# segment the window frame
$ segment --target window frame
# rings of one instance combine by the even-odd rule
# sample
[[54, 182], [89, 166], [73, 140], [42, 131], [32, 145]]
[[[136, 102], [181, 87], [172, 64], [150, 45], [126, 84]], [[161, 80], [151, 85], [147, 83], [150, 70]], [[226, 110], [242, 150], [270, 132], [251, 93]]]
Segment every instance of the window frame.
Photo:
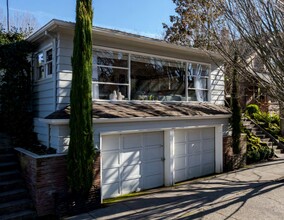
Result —
[[[54, 71], [54, 50], [52, 46], [48, 46], [46, 47], [41, 49], [34, 54], [36, 54], [35, 61], [36, 62], [34, 66], [34, 72], [35, 70], [34, 79], [36, 81], [41, 81], [47, 79], [52, 78]], [[41, 65], [43, 69], [44, 73], [42, 78], [41, 76], [39, 79], [39, 70], [38, 59], [38, 55], [42, 53], [43, 55], [43, 61]], [[47, 52], [50, 51], [51, 49], [51, 53], [52, 57], [51, 60], [47, 61]], [[50, 75], [48, 69], [50, 62], [51, 64], [51, 73]]]
[[[189, 91], [188, 82], [188, 75], [189, 77], [188, 65], [190, 64], [206, 66], [208, 67], [208, 76], [206, 77], [207, 81], [207, 85], [208, 89], [206, 89], [207, 93], [207, 101], [203, 101], [206, 102], [211, 102], [211, 67], [212, 65], [210, 63], [200, 62], [189, 60], [175, 58], [171, 57], [163, 56], [152, 54], [131, 51], [120, 49], [111, 48], [102, 46], [94, 46], [94, 44], [92, 48], [93, 52], [93, 56], [95, 55], [95, 51], [98, 50], [105, 50], [115, 52], [119, 52], [124, 53], [128, 55], [128, 67], [124, 67], [122, 68], [128, 69], [128, 82], [127, 84], [115, 83], [109, 83], [96, 81], [92, 81], [92, 85], [97, 84], [97, 85], [102, 84], [118, 85], [128, 86], [128, 98], [123, 100], [124, 101], [141, 101], [139, 100], [131, 100], [131, 56], [134, 55], [149, 57], [152, 57], [160, 59], [164, 59], [170, 61], [184, 62], [185, 64], [185, 78], [186, 76], [185, 85], [185, 91], [186, 101], [177, 101], [180, 102], [199, 102], [197, 101], [192, 101], [188, 99], [188, 89]], [[93, 98], [93, 100], [104, 101], [108, 101], [110, 100], [102, 99], [97, 99]], [[92, 68], [96, 68], [102, 65], [98, 65], [93, 63], [94, 67]], [[196, 89], [194, 88], [190, 88], [194, 90]], [[154, 100], [156, 101], [154, 102], [160, 102], [158, 101]], [[93, 94], [95, 93], [92, 90]], [[110, 66], [105, 66], [108, 67]], [[93, 90], [93, 85], [92, 88]]]

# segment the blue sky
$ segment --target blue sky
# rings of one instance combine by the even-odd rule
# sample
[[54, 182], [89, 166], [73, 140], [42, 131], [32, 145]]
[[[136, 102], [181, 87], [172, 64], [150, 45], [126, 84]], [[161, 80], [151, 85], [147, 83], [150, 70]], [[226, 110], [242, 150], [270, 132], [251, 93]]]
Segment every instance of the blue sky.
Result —
[[[103, 27], [116, 29], [142, 35], [160, 38], [163, 34], [162, 22], [169, 23], [169, 16], [174, 14], [175, 4], [170, 0], [93, 0], [94, 16], [94, 20], [93, 25]], [[76, 0], [9, 0], [10, 13], [14, 12], [28, 12], [36, 17], [40, 26], [42, 26], [53, 18], [69, 21], [75, 21], [75, 8]], [[0, 0], [0, 14], [6, 16], [6, 0]]]

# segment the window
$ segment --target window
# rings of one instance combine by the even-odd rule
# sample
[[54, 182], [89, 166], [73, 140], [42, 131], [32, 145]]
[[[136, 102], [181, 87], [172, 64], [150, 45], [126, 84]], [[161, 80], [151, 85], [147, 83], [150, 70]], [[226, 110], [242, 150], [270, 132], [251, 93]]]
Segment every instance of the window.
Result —
[[93, 62], [93, 97], [96, 99], [102, 99], [109, 100], [111, 95], [112, 94], [116, 93], [116, 95], [120, 94], [125, 97], [123, 99], [128, 99], [129, 78], [128, 75], [129, 75], [128, 70], [129, 70], [128, 63], [128, 54], [117, 52], [102, 50], [96, 50]]
[[53, 54], [52, 49], [49, 49], [38, 53], [36, 56], [36, 71], [35, 69], [36, 74], [35, 78], [36, 80], [40, 80], [51, 76], [53, 72]]
[[185, 63], [181, 62], [172, 61], [151, 57], [132, 55], [131, 58], [131, 99], [138, 100], [148, 100], [171, 101], [186, 101], [185, 94]]
[[108, 50], [98, 49], [94, 51], [93, 62], [93, 99], [112, 100], [145, 100], [168, 101], [208, 101], [208, 93], [210, 85], [209, 80], [210, 65], [199, 64], [195, 64], [183, 61], [179, 61], [143, 55], [129, 54], [123, 52], [119, 52]]
[[188, 68], [188, 101], [200, 101], [200, 102], [204, 101], [208, 101], [208, 91], [209, 85], [208, 87], [209, 77], [209, 70], [208, 66], [203, 65], [199, 64], [193, 64], [189, 63]]

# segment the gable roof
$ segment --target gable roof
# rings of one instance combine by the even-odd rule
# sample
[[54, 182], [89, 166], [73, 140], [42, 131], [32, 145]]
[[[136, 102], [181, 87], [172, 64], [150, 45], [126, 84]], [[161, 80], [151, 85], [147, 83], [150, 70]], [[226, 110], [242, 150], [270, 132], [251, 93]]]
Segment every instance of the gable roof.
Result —
[[[208, 58], [213, 59], [217, 61], [223, 61], [223, 58], [217, 53], [211, 51], [207, 51], [196, 48], [187, 47], [170, 43], [163, 40], [143, 36], [136, 34], [129, 33], [117, 30], [93, 26], [93, 35], [102, 37], [104, 39], [114, 39], [123, 40], [137, 44], [143, 44], [151, 46], [155, 46], [168, 49], [186, 52], [189, 55], [197, 55]], [[33, 42], [39, 42], [43, 38], [51, 34], [52, 35], [58, 31], [63, 30], [72, 31], [73, 34], [75, 27], [75, 22], [70, 22], [54, 19], [53, 19], [30, 36], [26, 40]]]
[[[217, 117], [219, 116], [225, 118], [230, 117], [231, 113], [229, 109], [223, 106], [216, 105], [208, 103], [176, 102], [144, 102], [108, 101], [110, 102], [102, 101], [94, 101], [93, 104], [93, 121], [99, 121], [103, 119], [133, 119], [135, 122], [135, 119], [156, 119], [165, 120], [168, 118], [190, 118], [203, 119]], [[69, 119], [71, 110], [70, 106], [66, 106], [66, 107], [47, 116], [45, 119], [50, 120], [65, 119]]]

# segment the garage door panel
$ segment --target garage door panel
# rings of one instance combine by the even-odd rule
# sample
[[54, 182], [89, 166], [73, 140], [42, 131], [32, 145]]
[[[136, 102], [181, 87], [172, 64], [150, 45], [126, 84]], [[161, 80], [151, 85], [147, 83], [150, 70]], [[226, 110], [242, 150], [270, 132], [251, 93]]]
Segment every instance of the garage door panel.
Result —
[[187, 151], [189, 155], [191, 155], [200, 154], [201, 152], [201, 145], [200, 141], [192, 141], [194, 142], [189, 142], [187, 145], [187, 149], [188, 147]]
[[186, 153], [186, 149], [187, 145], [184, 143], [177, 143], [175, 146], [174, 152], [175, 156], [179, 156], [187, 154]]
[[161, 170], [163, 169], [163, 164], [161, 160], [159, 161], [149, 162], [146, 164], [145, 165], [143, 168], [144, 168], [144, 172], [146, 176], [151, 175], [161, 174]]
[[206, 163], [208, 164], [204, 164], [202, 167], [202, 175], [208, 175], [214, 173], [214, 166], [213, 168], [212, 163]]
[[119, 184], [117, 183], [114, 183], [110, 184], [105, 184], [102, 188], [102, 193], [104, 196], [104, 198], [107, 198], [116, 197], [120, 195], [119, 186]]
[[144, 143], [145, 147], [150, 147], [154, 145], [162, 145], [160, 144], [164, 142], [163, 141], [164, 137], [163, 132], [147, 132], [149, 133], [144, 133], [143, 135], [144, 139]]
[[184, 143], [186, 140], [186, 131], [184, 130], [176, 130], [174, 135], [175, 141], [175, 143], [180, 143], [180, 142]]
[[205, 163], [212, 163], [210, 164], [214, 163], [215, 159], [214, 151], [210, 151], [212, 152], [204, 152], [202, 157], [202, 161]]
[[141, 150], [133, 150], [131, 151], [124, 151], [122, 154], [121, 152], [122, 156], [122, 166], [127, 166], [133, 164], [138, 164], [141, 159]]
[[143, 158], [144, 156], [143, 160], [145, 161], [160, 160], [162, 155], [163, 155], [163, 151], [164, 149], [159, 144], [158, 146], [150, 148], [148, 148], [144, 149], [144, 153]]
[[114, 151], [112, 152], [102, 152], [102, 158], [104, 162], [102, 165], [103, 170], [104, 169], [107, 168], [118, 167], [120, 162], [119, 159], [119, 152]]
[[119, 150], [119, 135], [106, 135], [108, 136], [104, 136], [104, 140], [103, 140], [104, 142], [103, 151], [114, 150]]
[[163, 182], [163, 176], [164, 175], [161, 174], [157, 175], [149, 176], [145, 177], [144, 183], [144, 187], [147, 188], [153, 188], [161, 186], [161, 182]]
[[192, 155], [188, 156], [188, 167], [190, 168], [194, 168], [196, 166], [201, 164], [201, 155], [199, 154], [194, 154], [196, 155]]
[[214, 139], [215, 135], [215, 131], [214, 128], [203, 128], [202, 131], [202, 138], [205, 139]]
[[121, 144], [124, 149], [125, 149], [132, 148], [130, 149], [136, 148], [140, 148], [141, 146], [141, 134], [128, 134], [126, 135], [122, 135], [121, 138], [122, 142]]
[[186, 169], [184, 168], [185, 169], [176, 170], [175, 172], [175, 176], [174, 179], [175, 177], [175, 182], [177, 182], [184, 181], [187, 177], [186, 173]]
[[199, 164], [198, 166], [194, 166], [190, 168], [192, 169], [188, 169], [188, 179], [199, 177], [202, 175], [201, 171], [201, 167]]
[[176, 157], [174, 161], [174, 166], [175, 170], [185, 169], [186, 167], [186, 162], [187, 158], [184, 156], [182, 157]]
[[214, 151], [215, 140], [214, 139], [210, 139], [208, 140], [203, 140], [203, 146], [202, 148], [203, 152], [212, 151]]
[[122, 189], [121, 194], [125, 194], [137, 191], [140, 191], [141, 188], [140, 179], [133, 179], [131, 180], [126, 180], [122, 182], [121, 189]]
[[141, 175], [140, 164], [136, 164], [138, 165], [132, 165], [121, 168], [121, 177], [123, 180], [136, 179], [141, 177]]
[[200, 140], [200, 136], [201, 136], [200, 134], [201, 130], [199, 129], [188, 129], [187, 134], [187, 141], [193, 141]]
[[106, 184], [114, 183], [119, 181], [119, 168], [113, 168], [111, 169], [105, 169], [103, 173], [102, 172], [102, 177], [105, 181], [103, 182]]

